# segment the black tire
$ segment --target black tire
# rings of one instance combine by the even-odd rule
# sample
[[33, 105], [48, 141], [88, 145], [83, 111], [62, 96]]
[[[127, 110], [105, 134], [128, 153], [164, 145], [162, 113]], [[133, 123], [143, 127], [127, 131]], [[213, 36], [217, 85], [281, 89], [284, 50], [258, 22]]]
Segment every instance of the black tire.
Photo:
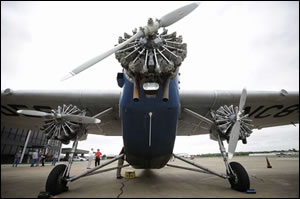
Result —
[[47, 179], [46, 186], [46, 192], [50, 193], [52, 195], [56, 195], [66, 191], [68, 191], [68, 187], [66, 185], [67, 183], [68, 182], [63, 179], [63, 174], [66, 168], [66, 165], [62, 164], [60, 164], [53, 168], [53, 169], [50, 173]]
[[246, 171], [242, 165], [236, 162], [231, 162], [229, 163], [234, 173], [234, 175], [230, 174], [232, 176], [229, 180], [232, 189], [242, 192], [246, 192], [250, 187], [250, 182], [249, 177]]

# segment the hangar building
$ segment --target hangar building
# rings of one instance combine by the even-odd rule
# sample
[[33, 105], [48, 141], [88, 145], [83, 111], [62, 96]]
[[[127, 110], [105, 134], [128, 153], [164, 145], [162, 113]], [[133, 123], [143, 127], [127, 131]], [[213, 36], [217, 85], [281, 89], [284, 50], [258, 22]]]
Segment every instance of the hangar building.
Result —
[[[60, 150], [62, 145], [60, 141], [55, 140], [51, 140], [47, 141], [45, 134], [37, 130], [31, 130], [16, 128], [5, 127], [4, 125], [1, 125], [1, 164], [9, 163], [13, 163], [14, 157], [18, 150], [23, 150], [24, 146], [26, 146], [26, 149], [24, 153], [22, 163], [29, 163], [31, 159], [31, 154], [37, 149], [42, 152], [48, 152], [48, 156], [46, 160], [47, 161], [51, 160], [53, 155], [57, 152], [60, 154]], [[27, 146], [25, 145], [27, 141]]]

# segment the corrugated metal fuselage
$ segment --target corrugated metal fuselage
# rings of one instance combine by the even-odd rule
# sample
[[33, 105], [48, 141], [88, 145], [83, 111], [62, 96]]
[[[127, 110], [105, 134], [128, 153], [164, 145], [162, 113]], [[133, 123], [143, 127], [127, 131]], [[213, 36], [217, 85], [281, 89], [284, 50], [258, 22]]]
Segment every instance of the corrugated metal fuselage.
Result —
[[139, 92], [140, 96], [139, 101], [133, 101], [133, 84], [124, 77], [124, 85], [123, 92], [121, 96], [120, 105], [124, 149], [126, 156], [126, 161], [136, 168], [161, 168], [168, 162], [172, 154], [176, 135], [177, 124], [180, 106], [180, 103], [177, 77], [170, 81], [169, 92], [169, 100], [165, 102], [162, 99], [163, 89], [161, 85], [155, 98], [147, 98], [141, 88]]

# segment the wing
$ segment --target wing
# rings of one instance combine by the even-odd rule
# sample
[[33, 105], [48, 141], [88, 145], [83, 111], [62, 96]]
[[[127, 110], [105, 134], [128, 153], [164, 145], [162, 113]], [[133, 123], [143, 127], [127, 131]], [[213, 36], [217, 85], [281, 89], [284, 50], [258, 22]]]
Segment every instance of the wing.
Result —
[[[248, 113], [253, 122], [255, 128], [259, 129], [269, 127], [292, 124], [299, 123], [299, 92], [288, 92], [284, 90], [279, 91], [247, 91], [247, 98], [244, 110]], [[210, 119], [211, 119], [210, 110], [217, 110], [220, 106], [227, 105], [231, 105], [238, 106], [239, 100], [241, 95], [241, 91], [205, 91], [201, 92], [183, 91], [180, 93], [181, 103], [181, 108], [187, 108]], [[190, 135], [207, 134], [209, 133], [208, 124], [190, 115], [183, 111], [181, 111], [181, 115], [179, 121], [177, 135]]]
[[57, 109], [58, 106], [73, 104], [82, 110], [86, 110], [86, 116], [93, 116], [112, 107], [113, 110], [101, 116], [101, 123], [96, 125], [88, 125], [88, 133], [95, 134], [114, 136], [122, 135], [121, 130], [121, 123], [119, 117], [119, 105], [120, 91], [106, 92], [98, 90], [83, 91], [79, 90], [75, 91], [74, 90], [50, 91], [28, 91], [7, 89], [1, 92], [1, 126], [13, 127], [37, 130], [43, 125], [43, 120], [42, 118], [19, 115], [16, 111], [22, 109], [36, 110], [48, 112], [52, 109]]

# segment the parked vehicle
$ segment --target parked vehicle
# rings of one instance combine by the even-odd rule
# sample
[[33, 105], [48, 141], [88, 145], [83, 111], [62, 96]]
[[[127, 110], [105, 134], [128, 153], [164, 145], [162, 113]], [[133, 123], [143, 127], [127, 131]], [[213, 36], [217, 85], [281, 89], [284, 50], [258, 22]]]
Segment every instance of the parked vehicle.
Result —
[[88, 160], [84, 157], [82, 157], [74, 156], [73, 159], [73, 161], [86, 161]]

